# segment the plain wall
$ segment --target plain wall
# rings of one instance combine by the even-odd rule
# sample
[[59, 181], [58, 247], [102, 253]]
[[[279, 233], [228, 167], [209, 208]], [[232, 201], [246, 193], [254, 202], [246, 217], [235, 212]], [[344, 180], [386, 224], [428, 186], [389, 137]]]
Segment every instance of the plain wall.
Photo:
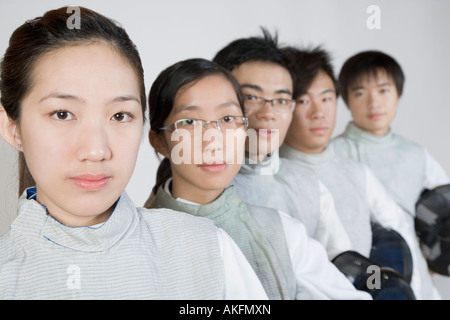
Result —
[[[336, 0], [238, 0], [216, 1], [205, 0], [125, 1], [80, 1], [73, 3], [51, 0], [30, 1], [18, 0], [0, 0], [0, 55], [5, 52], [11, 32], [27, 20], [42, 15], [45, 11], [69, 5], [86, 6], [120, 22], [139, 49], [144, 66], [147, 92], [159, 72], [177, 61], [195, 57], [212, 58], [218, 50], [236, 38], [261, 35], [260, 26], [266, 27], [272, 32], [278, 31], [280, 44], [299, 46], [312, 46], [321, 45], [332, 54], [336, 75], [346, 58], [362, 50], [374, 49], [383, 51], [395, 57], [404, 69], [406, 81], [397, 116], [393, 123], [393, 130], [423, 145], [439, 161], [446, 171], [450, 173], [450, 150], [448, 142], [450, 135], [450, 97], [448, 93], [450, 82], [448, 74], [450, 70], [450, 29], [448, 20], [450, 1], [440, 0], [398, 0], [394, 1]], [[5, 233], [16, 214], [17, 184], [17, 152], [0, 138], [0, 234]], [[146, 125], [136, 169], [126, 190], [137, 205], [143, 205], [154, 184], [158, 161], [147, 139], [148, 126]], [[341, 133], [350, 119], [350, 114], [340, 98], [335, 135]], [[381, 29], [369, 29], [366, 24], [372, 14], [366, 11], [371, 4], [380, 7]], [[450, 279], [436, 275], [435, 280], [445, 299], [450, 299]]]

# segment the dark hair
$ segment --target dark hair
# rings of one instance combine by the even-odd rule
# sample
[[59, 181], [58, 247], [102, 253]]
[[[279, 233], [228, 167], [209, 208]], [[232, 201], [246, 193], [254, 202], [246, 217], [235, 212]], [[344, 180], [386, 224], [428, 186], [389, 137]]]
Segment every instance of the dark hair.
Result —
[[334, 73], [330, 54], [325, 50], [319, 46], [311, 49], [299, 49], [291, 46], [280, 49], [285, 55], [294, 78], [293, 93], [293, 98], [296, 99], [307, 92], [307, 91], [314, 79], [320, 71], [325, 72], [331, 79], [335, 88], [336, 96], [339, 96], [338, 84]]
[[349, 58], [342, 66], [338, 79], [344, 101], [348, 103], [348, 90], [351, 86], [360, 81], [362, 77], [369, 76], [377, 76], [377, 74], [380, 70], [384, 70], [388, 76], [392, 78], [395, 84], [399, 96], [402, 95], [405, 77], [401, 67], [394, 58], [380, 51], [363, 51]]
[[[86, 8], [80, 7], [80, 28], [68, 28], [67, 21], [72, 14], [67, 12], [67, 7], [57, 9], [46, 12], [43, 16], [27, 21], [13, 32], [10, 38], [8, 47], [0, 64], [0, 81], [1, 103], [10, 119], [20, 124], [21, 112], [21, 102], [33, 84], [32, 72], [39, 58], [51, 51], [67, 46], [95, 42], [104, 42], [110, 45], [126, 58], [137, 74], [140, 86], [140, 96], [143, 114], [145, 120], [146, 95], [143, 70], [139, 54], [135, 46], [124, 29], [113, 20]], [[19, 195], [28, 187], [36, 185], [27, 167], [24, 155], [20, 151], [19, 156]]]
[[290, 71], [287, 62], [278, 45], [278, 37], [276, 33], [273, 37], [265, 28], [261, 28], [263, 33], [263, 37], [253, 37], [237, 39], [233, 41], [219, 51], [212, 60], [230, 71], [231, 71], [245, 62], [256, 61], [272, 62], [281, 66]]
[[[178, 62], [167, 68], [161, 72], [153, 83], [150, 90], [149, 97], [149, 109], [150, 129], [159, 134], [161, 132], [160, 128], [164, 126], [164, 123], [172, 110], [177, 92], [182, 88], [188, 85], [193, 85], [198, 81], [206, 77], [214, 75], [222, 75], [231, 83], [236, 93], [243, 114], [245, 114], [244, 107], [243, 97], [241, 93], [239, 84], [229, 71], [215, 63], [205, 59], [195, 58]], [[160, 185], [172, 175], [170, 160], [166, 158], [161, 162], [157, 172], [156, 183], [152, 191], [155, 194]]]

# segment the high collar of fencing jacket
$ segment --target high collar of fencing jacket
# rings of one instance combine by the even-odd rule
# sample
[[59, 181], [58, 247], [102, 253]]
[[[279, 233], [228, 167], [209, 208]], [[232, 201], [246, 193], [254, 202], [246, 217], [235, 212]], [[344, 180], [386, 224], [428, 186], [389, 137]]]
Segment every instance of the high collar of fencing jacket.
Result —
[[84, 252], [99, 252], [111, 249], [133, 231], [138, 221], [138, 214], [134, 205], [131, 200], [125, 192], [120, 196], [110, 217], [105, 222], [91, 226], [73, 227], [67, 226], [55, 219], [48, 213], [46, 208], [34, 199], [35, 188], [28, 188], [22, 195], [19, 200], [18, 207], [19, 214], [11, 226], [12, 229], [23, 234], [31, 240], [41, 241], [46, 239], [51, 248], [55, 244], [63, 248]]
[[167, 185], [171, 183], [171, 179], [166, 181], [157, 194], [158, 203], [164, 203], [164, 206], [174, 210], [188, 213], [197, 216], [206, 217], [214, 220], [217, 219], [221, 220], [223, 215], [230, 215], [237, 211], [247, 211], [245, 205], [235, 194], [232, 186], [227, 187], [219, 197], [213, 201], [207, 204], [198, 204], [181, 199], [174, 199], [167, 189]]
[[276, 149], [263, 160], [258, 162], [249, 158], [245, 158], [245, 163], [242, 165], [239, 173], [243, 174], [264, 175], [275, 175], [279, 172], [280, 168], [280, 164], [281, 160], [279, 156], [279, 151], [280, 150]]
[[246, 257], [258, 276], [270, 299], [286, 299], [290, 296], [288, 288], [288, 284], [285, 278], [282, 267], [275, 251], [256, 220], [252, 216], [246, 204], [239, 199], [234, 190], [233, 186], [227, 187], [218, 198], [207, 204], [197, 204], [188, 202], [182, 199], [176, 199], [163, 188], [170, 181], [166, 181], [164, 185], [160, 186], [154, 198], [150, 204], [151, 208], [161, 208], [165, 207], [174, 210], [188, 213], [197, 216], [205, 217], [214, 221], [214, 224], [227, 232], [234, 240]]
[[367, 143], [376, 144], [388, 144], [394, 140], [395, 136], [390, 128], [388, 133], [382, 136], [376, 135], [362, 129], [356, 126], [354, 122], [350, 122], [347, 126], [343, 135], [347, 135], [350, 139]]
[[328, 163], [333, 160], [336, 156], [336, 154], [332, 146], [333, 145], [327, 145], [325, 149], [320, 153], [312, 154], [308, 154], [297, 150], [285, 144], [281, 147], [280, 152], [281, 156], [289, 159], [293, 159], [298, 160], [309, 165], [314, 166], [322, 165]]

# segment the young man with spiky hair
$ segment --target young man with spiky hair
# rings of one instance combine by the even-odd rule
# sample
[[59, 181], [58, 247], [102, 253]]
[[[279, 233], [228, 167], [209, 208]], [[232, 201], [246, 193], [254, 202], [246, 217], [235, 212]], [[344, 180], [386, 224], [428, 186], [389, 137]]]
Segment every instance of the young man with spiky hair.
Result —
[[333, 143], [336, 148], [337, 152], [367, 164], [373, 171], [398, 203], [414, 217], [415, 211], [415, 205], [420, 195], [424, 189], [432, 189], [440, 185], [448, 184], [450, 179], [441, 166], [430, 154], [425, 148], [412, 141], [393, 132], [391, 128], [391, 124], [395, 117], [399, 102], [402, 95], [405, 78], [401, 67], [395, 59], [381, 51], [365, 51], [350, 57], [343, 65], [338, 78], [344, 101], [352, 116], [352, 120], [347, 126], [344, 132], [334, 139]]
[[[436, 291], [426, 270], [426, 264], [422, 257], [416, 240], [414, 231], [407, 223], [404, 212], [389, 195], [373, 173], [367, 166], [343, 156], [338, 155], [333, 146], [329, 143], [335, 126], [338, 91], [330, 55], [327, 51], [319, 47], [312, 49], [301, 50], [292, 47], [282, 49], [290, 62], [291, 69], [294, 74], [294, 95], [297, 105], [291, 125], [287, 134], [285, 145], [280, 150], [280, 155], [294, 161], [300, 166], [311, 168], [325, 184], [334, 196], [337, 212], [351, 240], [354, 250], [366, 257], [370, 257], [382, 265], [384, 261], [378, 260], [377, 251], [373, 251], [373, 241], [376, 237], [379, 226], [396, 231], [407, 243], [410, 257], [412, 256], [412, 275], [404, 274], [407, 278], [411, 277], [411, 285], [417, 299], [430, 299], [430, 292]], [[426, 285], [430, 290], [422, 290]]]
[[[249, 121], [249, 137], [246, 149], [246, 162], [232, 183], [238, 195], [243, 201], [263, 210], [270, 208], [277, 213], [270, 221], [264, 220], [271, 225], [271, 230], [280, 230], [266, 235], [281, 258], [286, 246], [291, 266], [285, 270], [293, 270], [285, 275], [289, 285], [296, 284], [294, 299], [365, 299], [371, 297], [365, 293], [355, 289], [344, 275], [330, 262], [329, 258], [349, 248], [349, 240], [344, 237], [332, 239], [327, 232], [328, 228], [323, 227], [322, 223], [334, 223], [334, 227], [343, 229], [335, 212], [332, 197], [323, 185], [311, 171], [299, 169], [294, 174], [287, 161], [279, 161], [278, 148], [282, 142], [291, 121], [294, 104], [292, 100], [292, 77], [277, 46], [277, 39], [263, 29], [264, 37], [252, 37], [235, 40], [218, 52], [214, 59], [215, 62], [231, 71], [239, 83], [245, 100], [245, 111]], [[322, 245], [307, 234], [316, 235], [330, 251], [326, 251]], [[287, 215], [299, 218], [300, 222]]]
[[249, 121], [248, 140], [246, 147], [246, 159], [239, 173], [233, 182], [237, 194], [247, 202], [276, 209], [289, 214], [303, 223], [309, 235], [317, 240], [327, 249], [330, 259], [351, 246], [347, 237], [331, 238], [328, 226], [343, 230], [335, 211], [333, 198], [325, 186], [312, 171], [306, 168], [299, 169], [293, 174], [290, 161], [279, 158], [279, 148], [283, 143], [292, 118], [295, 103], [292, 98], [292, 75], [287, 65], [287, 61], [278, 46], [277, 36], [273, 36], [263, 28], [263, 36], [237, 39], [220, 50], [212, 60], [232, 72], [240, 84], [244, 99], [246, 115]]

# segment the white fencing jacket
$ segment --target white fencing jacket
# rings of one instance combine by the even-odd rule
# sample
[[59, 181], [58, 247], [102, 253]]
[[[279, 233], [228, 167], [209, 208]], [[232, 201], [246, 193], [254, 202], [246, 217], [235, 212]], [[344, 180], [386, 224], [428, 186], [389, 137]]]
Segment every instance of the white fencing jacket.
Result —
[[433, 158], [425, 148], [412, 141], [409, 140], [390, 131], [385, 136], [378, 136], [370, 133], [359, 128], [352, 122], [350, 122], [343, 133], [336, 137], [330, 142], [334, 147], [337, 153], [344, 156], [366, 164], [374, 173], [397, 203], [410, 213], [413, 216], [415, 216], [415, 205], [420, 195], [425, 188], [432, 189], [438, 186], [450, 183], [450, 179], [439, 163]]
[[398, 232], [407, 242], [412, 254], [413, 266], [411, 285], [417, 299], [423, 298], [424, 287], [434, 292], [430, 275], [421, 266], [425, 263], [416, 239], [415, 232], [411, 227], [407, 214], [388, 194], [383, 186], [368, 167], [363, 164], [336, 154], [331, 144], [321, 154], [305, 154], [286, 145], [280, 150], [280, 154], [294, 160], [299, 164], [313, 169], [330, 190], [334, 197], [337, 211], [350, 238], [354, 250], [369, 258], [372, 242], [371, 221], [377, 222], [384, 227]]
[[8, 232], [0, 238], [0, 299], [268, 299], [265, 291], [248, 263], [232, 239], [222, 230], [214, 226], [210, 220], [193, 216], [167, 209], [149, 210], [136, 207], [126, 193], [122, 194], [113, 212], [106, 222], [91, 227], [68, 227], [52, 218], [41, 204], [33, 200], [28, 189], [19, 200], [18, 215]]
[[[329, 261], [325, 250], [320, 243], [308, 236], [302, 223], [286, 214], [271, 209], [246, 205], [236, 196], [232, 187], [228, 187], [219, 198], [206, 205], [199, 205], [180, 198], [176, 199], [172, 197], [169, 186], [171, 180], [167, 180], [162, 189], [161, 186], [149, 206], [158, 207], [162, 205], [185, 211], [191, 214], [211, 218], [217, 226], [222, 225], [226, 232], [238, 236], [245, 234], [255, 235], [253, 239], [234, 239], [249, 260], [258, 260], [250, 262], [253, 266], [266, 261], [255, 256], [252, 250], [265, 245], [260, 237], [266, 238], [270, 245], [263, 250], [267, 253], [267, 249], [276, 248], [279, 261], [274, 261], [269, 257], [267, 261], [278, 264], [279, 272], [284, 273], [284, 279], [295, 283], [289, 283], [288, 287], [295, 284], [293, 294], [289, 299], [340, 300], [372, 300], [371, 296], [367, 292], [356, 290], [350, 281]], [[274, 229], [271, 225], [280, 224], [280, 229], [276, 235], [272, 234]], [[270, 210], [276, 217], [266, 214], [265, 210]], [[267, 219], [261, 219], [257, 216], [264, 213]], [[287, 256], [283, 257], [284, 251], [282, 246], [287, 246], [286, 252]], [[283, 265], [289, 262], [289, 266]], [[250, 206], [247, 211], [246, 206]]]
[[385, 136], [377, 136], [359, 128], [351, 121], [343, 133], [333, 139], [330, 143], [338, 154], [363, 163], [369, 167], [385, 188], [387, 192], [403, 209], [408, 227], [415, 240], [416, 261], [415, 267], [421, 275], [420, 287], [415, 290], [416, 296], [426, 299], [440, 299], [440, 296], [431, 279], [426, 262], [421, 253], [419, 244], [415, 234], [414, 220], [415, 214], [415, 205], [421, 193], [425, 188], [432, 189], [437, 186], [450, 183], [450, 179], [443, 169], [425, 148], [413, 142], [390, 131]]
[[[350, 241], [346, 234], [336, 211], [333, 197], [328, 189], [311, 169], [297, 166], [291, 160], [280, 158], [277, 150], [264, 161], [252, 164], [248, 159], [232, 182], [238, 197], [247, 203], [276, 209], [289, 215], [302, 222], [309, 236], [320, 242], [326, 249], [330, 260], [340, 253], [352, 249]], [[335, 229], [339, 232], [330, 232]], [[272, 171], [266, 169], [272, 167]]]

